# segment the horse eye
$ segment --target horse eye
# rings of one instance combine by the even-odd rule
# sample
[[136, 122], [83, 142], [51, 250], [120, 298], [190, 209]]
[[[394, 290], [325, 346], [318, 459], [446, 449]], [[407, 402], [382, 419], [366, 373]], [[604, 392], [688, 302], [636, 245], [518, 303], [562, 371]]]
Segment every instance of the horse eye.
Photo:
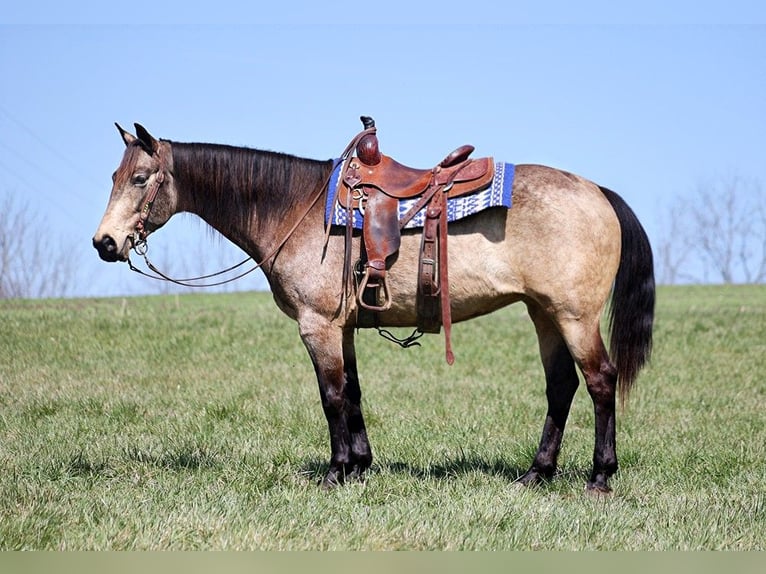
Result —
[[132, 184], [134, 185], [141, 186], [147, 183], [147, 178], [145, 175], [141, 174], [137, 174], [133, 176], [132, 180]]

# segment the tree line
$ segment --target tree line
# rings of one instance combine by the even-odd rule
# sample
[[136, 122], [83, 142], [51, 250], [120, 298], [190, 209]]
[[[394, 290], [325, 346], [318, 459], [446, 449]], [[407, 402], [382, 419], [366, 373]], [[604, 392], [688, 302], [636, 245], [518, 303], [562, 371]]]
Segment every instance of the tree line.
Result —
[[698, 184], [691, 194], [676, 197], [662, 214], [660, 231], [654, 245], [655, 263], [659, 284], [689, 283], [766, 283], [766, 196], [760, 182], [739, 177], [731, 177]]
[[44, 220], [40, 219], [27, 202], [23, 202], [7, 193], [0, 202], [0, 299], [13, 298], [35, 298], [64, 297], [70, 295], [74, 282], [74, 269], [64, 256], [64, 248], [58, 237], [49, 233]]

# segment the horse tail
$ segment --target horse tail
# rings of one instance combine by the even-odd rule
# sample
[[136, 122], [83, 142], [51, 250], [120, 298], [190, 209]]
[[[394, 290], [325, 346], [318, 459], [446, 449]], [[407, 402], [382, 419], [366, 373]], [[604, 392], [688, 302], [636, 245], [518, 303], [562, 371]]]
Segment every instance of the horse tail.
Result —
[[623, 407], [640, 370], [649, 360], [651, 354], [655, 304], [655, 283], [651, 245], [644, 229], [633, 211], [618, 194], [602, 186], [601, 189], [617, 215], [621, 229], [621, 250], [620, 263], [615, 279], [609, 313], [610, 353], [617, 370], [620, 401]]

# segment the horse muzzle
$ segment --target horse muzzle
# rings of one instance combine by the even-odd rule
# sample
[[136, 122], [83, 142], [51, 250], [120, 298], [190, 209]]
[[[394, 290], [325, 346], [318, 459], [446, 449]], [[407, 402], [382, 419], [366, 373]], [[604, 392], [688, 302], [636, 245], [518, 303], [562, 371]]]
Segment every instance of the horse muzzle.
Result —
[[109, 262], [126, 261], [127, 259], [125, 252], [125, 248], [121, 250], [114, 238], [107, 234], [106, 234], [99, 238], [98, 236], [93, 238], [93, 246], [98, 252], [100, 258], [105, 261]]

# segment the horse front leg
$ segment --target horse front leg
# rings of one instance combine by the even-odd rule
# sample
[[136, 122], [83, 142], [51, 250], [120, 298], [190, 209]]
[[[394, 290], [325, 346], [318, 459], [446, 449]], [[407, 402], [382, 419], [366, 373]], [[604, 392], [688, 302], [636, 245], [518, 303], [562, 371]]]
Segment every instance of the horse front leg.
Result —
[[354, 328], [346, 328], [343, 333], [344, 385], [346, 416], [350, 439], [352, 468], [351, 475], [360, 479], [363, 474], [370, 466], [372, 462], [372, 453], [362, 412], [361, 403], [362, 394], [358, 375], [354, 339]]
[[329, 468], [322, 482], [323, 487], [330, 488], [343, 484], [348, 478], [360, 478], [371, 463], [372, 456], [361, 409], [361, 394], [357, 370], [353, 339], [353, 330], [344, 330], [330, 324], [317, 324], [315, 320], [301, 323], [301, 337], [309, 353], [316, 373], [323, 410], [327, 421], [330, 439], [331, 455]]

